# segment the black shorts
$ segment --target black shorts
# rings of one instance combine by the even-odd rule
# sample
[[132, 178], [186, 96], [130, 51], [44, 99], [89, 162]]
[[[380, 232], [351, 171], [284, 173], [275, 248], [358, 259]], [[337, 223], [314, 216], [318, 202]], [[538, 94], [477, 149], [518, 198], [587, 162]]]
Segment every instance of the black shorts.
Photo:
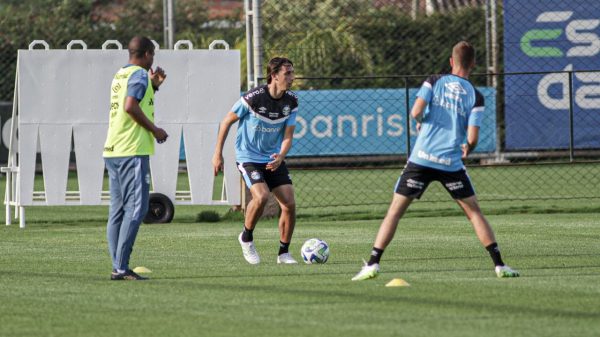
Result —
[[465, 169], [457, 171], [449, 172], [423, 166], [410, 162], [408, 162], [403, 171], [395, 187], [395, 193], [403, 195], [407, 197], [419, 199], [425, 191], [431, 181], [439, 181], [454, 199], [464, 199], [476, 195], [469, 177]]
[[292, 184], [292, 182], [289, 173], [284, 161], [275, 171], [266, 170], [266, 163], [237, 163], [238, 168], [241, 173], [248, 188], [257, 183], [266, 183], [270, 190], [282, 185]]

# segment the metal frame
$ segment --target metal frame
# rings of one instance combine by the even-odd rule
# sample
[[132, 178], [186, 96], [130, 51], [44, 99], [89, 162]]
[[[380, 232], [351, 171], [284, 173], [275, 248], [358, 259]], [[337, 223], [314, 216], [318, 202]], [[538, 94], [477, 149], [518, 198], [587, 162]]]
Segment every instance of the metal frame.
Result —
[[[6, 225], [12, 225], [13, 214], [15, 219], [19, 219], [19, 228], [25, 228], [25, 206], [21, 206], [20, 185], [20, 159], [18, 151], [17, 129], [19, 122], [19, 104], [20, 100], [19, 83], [19, 62], [17, 58], [17, 70], [15, 73], [15, 84], [14, 89], [13, 104], [10, 134], [8, 161], [6, 166], [0, 168], [0, 172], [6, 174], [6, 183], [4, 203], [6, 207]], [[173, 203], [177, 205], [194, 205], [199, 203], [193, 203], [191, 190], [176, 190]], [[66, 190], [64, 201], [61, 205], [70, 206], [81, 205], [81, 191], [72, 191]], [[34, 190], [32, 193], [32, 203], [27, 205], [38, 206], [48, 206], [46, 195], [46, 191], [38, 191]], [[226, 192], [227, 180], [223, 176], [223, 183], [221, 193], [221, 200], [212, 200], [210, 205], [229, 205]], [[29, 50], [34, 50], [36, 46], [42, 45], [45, 50], [50, 50], [49, 44], [42, 40], [35, 40], [30, 43]], [[110, 192], [102, 190], [100, 198], [100, 205], [108, 205], [110, 200]], [[109, 45], [116, 45], [118, 50], [122, 50], [122, 46], [120, 42], [116, 40], [107, 40], [102, 46], [102, 50], [106, 50]], [[73, 45], [80, 45], [85, 51], [88, 47], [83, 40], [74, 40], [69, 42], [66, 48], [69, 51]], [[225, 50], [229, 50], [229, 46], [224, 40], [216, 40], [211, 43], [211, 49], [218, 45], [223, 46]], [[189, 49], [193, 49], [192, 42], [185, 40], [177, 42], [174, 47], [178, 50], [181, 45], [187, 45]], [[155, 45], [157, 45], [156, 41], [152, 40]], [[14, 206], [14, 212], [10, 208]]]

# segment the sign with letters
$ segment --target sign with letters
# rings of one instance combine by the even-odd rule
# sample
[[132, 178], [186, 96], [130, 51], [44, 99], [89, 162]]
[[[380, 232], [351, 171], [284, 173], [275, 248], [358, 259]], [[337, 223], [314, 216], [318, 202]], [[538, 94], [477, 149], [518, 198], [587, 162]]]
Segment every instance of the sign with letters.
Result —
[[[299, 107], [292, 149], [288, 156], [378, 155], [397, 155], [406, 154], [406, 90], [401, 89], [356, 89], [296, 91], [299, 98]], [[491, 152], [495, 150], [496, 129], [495, 98], [496, 92], [494, 88], [480, 87], [477, 89], [485, 96], [485, 107], [483, 123], [476, 152]], [[411, 117], [410, 132], [412, 146], [416, 139], [415, 122]], [[409, 89], [410, 107], [416, 98], [417, 89]]]
[[569, 89], [569, 74], [564, 71], [573, 71], [572, 86], [574, 141], [574, 146], [579, 149], [600, 148], [600, 138], [597, 133], [600, 128], [600, 72], [592, 71], [600, 69], [600, 3], [596, 0], [586, 0], [577, 2], [546, 0], [531, 2], [516, 0], [504, 0], [504, 27], [505, 71], [509, 73], [514, 72], [558, 72], [546, 74], [505, 75], [505, 123], [506, 127], [505, 142], [506, 150], [530, 150], [565, 149], [569, 147], [570, 132], [569, 115], [570, 100]]

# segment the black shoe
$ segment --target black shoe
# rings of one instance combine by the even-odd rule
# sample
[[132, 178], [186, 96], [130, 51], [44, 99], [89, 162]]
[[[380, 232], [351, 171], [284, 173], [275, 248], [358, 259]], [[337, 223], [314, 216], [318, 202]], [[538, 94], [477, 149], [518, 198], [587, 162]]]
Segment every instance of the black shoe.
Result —
[[148, 278], [147, 277], [143, 277], [139, 275], [132, 270], [128, 269], [123, 273], [118, 273], [114, 270], [111, 274], [111, 280], [132, 280], [137, 281], [148, 280]]

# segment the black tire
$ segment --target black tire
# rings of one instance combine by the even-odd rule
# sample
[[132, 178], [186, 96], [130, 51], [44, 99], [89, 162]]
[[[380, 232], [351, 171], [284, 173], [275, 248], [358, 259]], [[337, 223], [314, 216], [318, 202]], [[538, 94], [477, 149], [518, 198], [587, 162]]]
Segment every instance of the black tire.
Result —
[[168, 197], [163, 194], [159, 193], [151, 193], [149, 197], [149, 206], [148, 211], [144, 218], [143, 222], [148, 224], [155, 223], [170, 223], [174, 216], [174, 206], [172, 202]]

